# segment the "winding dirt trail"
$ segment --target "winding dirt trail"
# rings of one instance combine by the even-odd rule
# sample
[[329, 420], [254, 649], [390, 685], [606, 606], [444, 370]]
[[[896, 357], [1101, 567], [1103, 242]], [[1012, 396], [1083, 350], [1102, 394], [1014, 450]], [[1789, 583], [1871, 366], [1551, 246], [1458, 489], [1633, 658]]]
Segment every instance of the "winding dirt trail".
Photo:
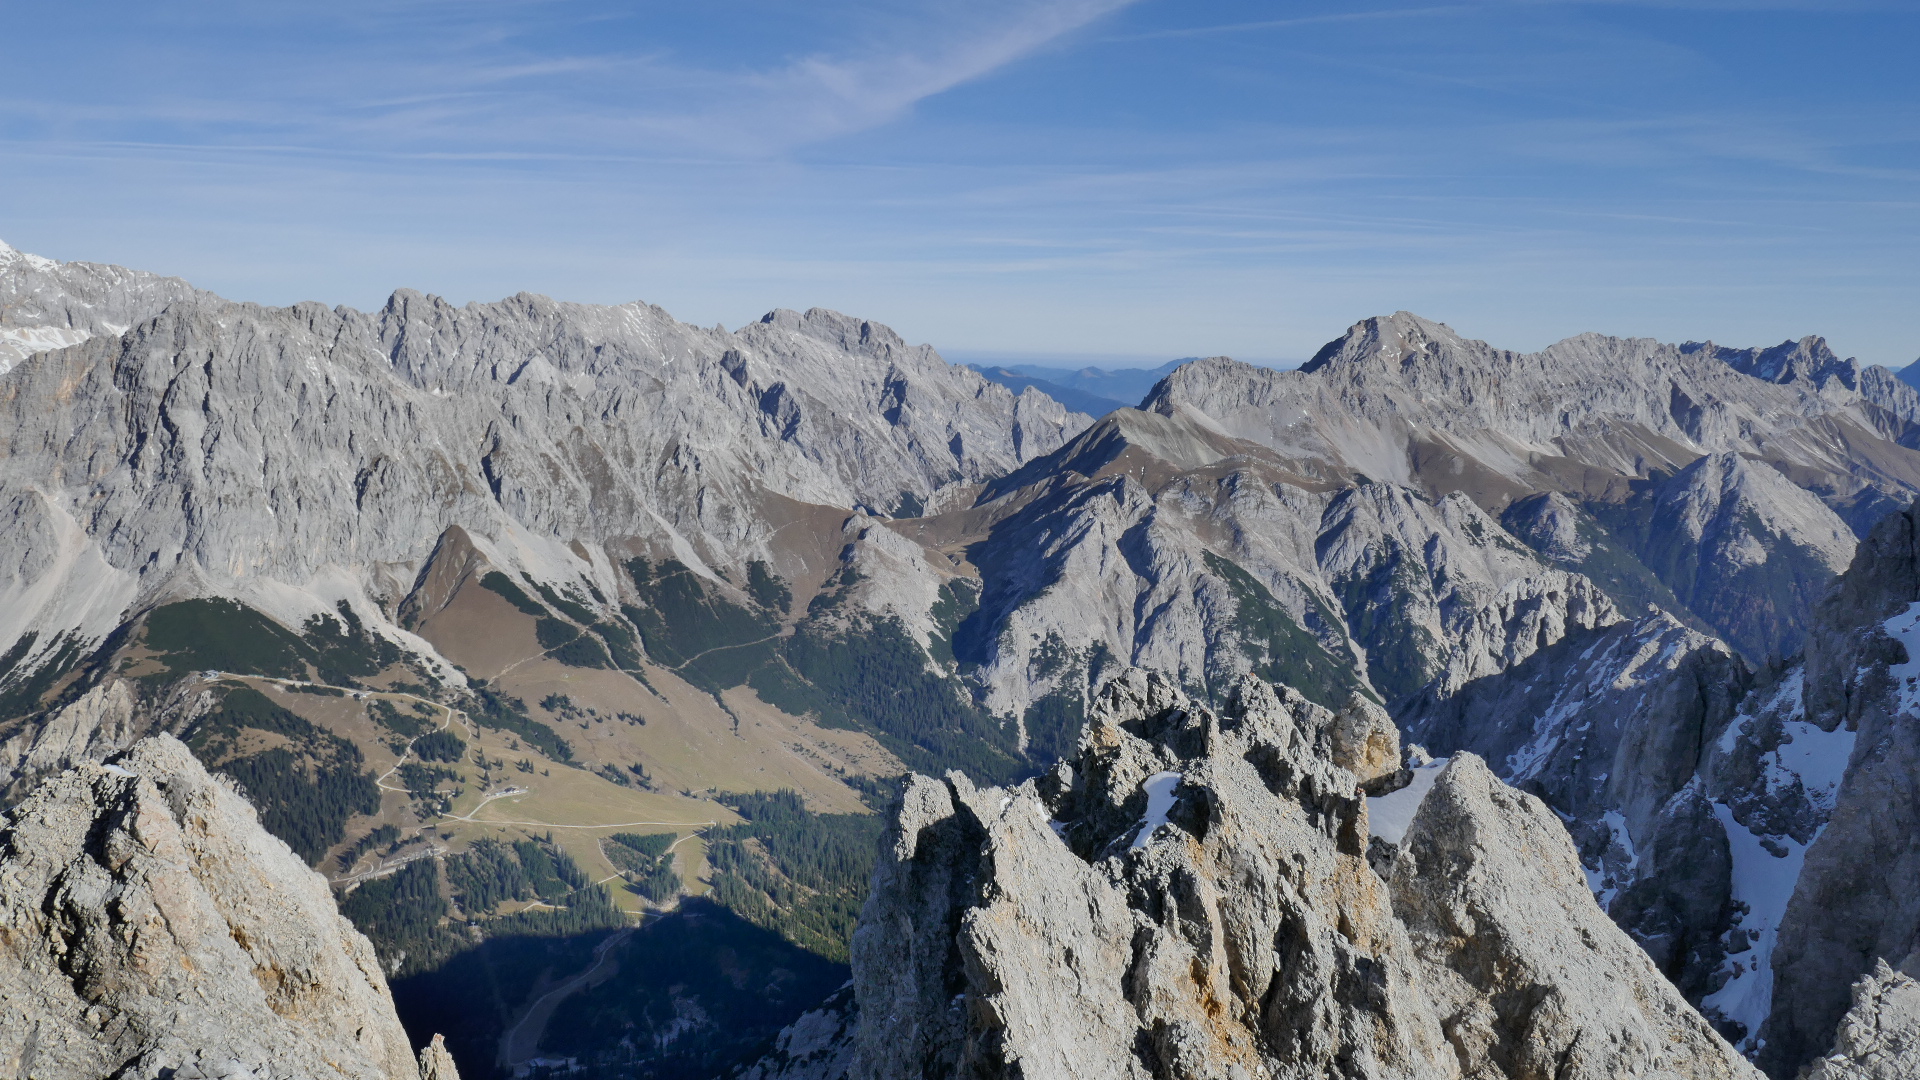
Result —
[[[475, 733], [471, 720], [463, 712], [443, 703], [404, 692], [355, 689], [306, 680], [298, 680], [264, 676], [248, 676], [254, 679], [287, 688], [313, 686], [339, 691], [358, 700], [377, 697], [412, 701], [427, 705], [442, 712], [441, 723], [430, 734], [447, 731], [457, 718], [471, 735]], [[390, 786], [386, 782], [412, 754], [414, 745], [424, 734], [409, 740], [393, 766], [376, 778], [376, 785], [382, 790], [406, 793], [406, 789]]]

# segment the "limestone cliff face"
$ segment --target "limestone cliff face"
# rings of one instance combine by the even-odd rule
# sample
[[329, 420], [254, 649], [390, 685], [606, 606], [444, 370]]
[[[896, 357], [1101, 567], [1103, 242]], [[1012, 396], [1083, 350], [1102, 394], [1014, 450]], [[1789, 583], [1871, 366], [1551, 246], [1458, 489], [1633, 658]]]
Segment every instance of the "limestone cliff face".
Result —
[[[292, 628], [345, 602], [367, 626], [431, 662], [432, 646], [395, 626], [441, 540], [458, 535], [488, 565], [618, 604], [636, 599], [618, 565], [635, 554], [683, 563], [712, 588], [734, 596], [750, 562], [762, 561], [804, 593], [837, 574], [860, 611], [898, 619], [922, 646], [941, 636], [961, 655], [928, 654], [977, 705], [1016, 722], [1046, 753], [1069, 745], [1092, 690], [1124, 666], [1154, 667], [1213, 697], [1249, 671], [1334, 705], [1356, 692], [1393, 704], [1433, 684], [1450, 691], [1653, 602], [1756, 662], [1799, 641], [1803, 602], [1851, 553], [1851, 526], [1920, 487], [1920, 394], [1880, 371], [1836, 358], [1815, 338], [1766, 351], [1580, 336], [1535, 355], [1498, 350], [1406, 313], [1359, 323], [1298, 372], [1273, 372], [1219, 358], [1180, 366], [1142, 404], [1094, 423], [1036, 392], [1015, 394], [874, 323], [828, 311], [777, 311], [734, 331], [685, 325], [652, 305], [573, 305], [530, 295], [463, 307], [403, 289], [378, 311], [237, 304], [158, 276], [0, 251], [0, 451], [0, 657], [25, 642], [10, 678], [84, 654], [153, 603], [199, 595], [233, 596]], [[938, 625], [949, 585], [981, 602], [963, 628]]]
[[587, 578], [608, 595], [620, 585], [608, 556], [580, 557], [565, 545], [664, 552], [700, 568], [765, 557], [791, 577], [796, 561], [770, 539], [809, 506], [891, 513], [923, 504], [943, 487], [987, 481], [1059, 446], [1087, 423], [1036, 391], [1018, 396], [873, 323], [825, 311], [776, 311], [737, 332], [686, 326], [651, 305], [579, 306], [527, 295], [465, 308], [402, 290], [381, 311], [235, 304], [173, 282], [13, 255], [0, 259], [0, 322], [80, 327], [12, 365], [0, 382], [0, 640], [37, 632], [36, 659], [65, 631], [98, 642], [135, 605], [176, 595], [236, 595], [292, 625], [347, 598], [369, 624], [383, 626], [442, 533], [459, 526], [501, 564], [565, 584]]
[[[1471, 755], [1447, 764], [1413, 811], [1403, 839], [1391, 844], [1369, 837], [1369, 805], [1356, 774], [1334, 763], [1342, 724], [1292, 691], [1245, 678], [1218, 714], [1194, 702], [1164, 678], [1131, 672], [1101, 694], [1075, 762], [1015, 789], [977, 789], [962, 776], [914, 779], [897, 806], [854, 948], [855, 1008], [811, 1018], [829, 1037], [810, 1040], [810, 1053], [762, 1062], [763, 1076], [944, 1077], [1474, 1077], [1757, 1076], [1593, 903], [1565, 829], [1537, 799], [1503, 785]], [[835, 1024], [843, 1051], [828, 1052]]]
[[[1657, 606], [1691, 629], [1719, 638], [1751, 664], [1794, 653], [1806, 636], [1809, 606], [1850, 559], [1856, 538], [1878, 514], [1920, 492], [1920, 454], [1910, 449], [1920, 395], [1809, 340], [1773, 350], [1731, 350], [1582, 335], [1537, 354], [1507, 353], [1405, 313], [1360, 323], [1299, 372], [1275, 372], [1218, 358], [1183, 365], [1134, 410], [1115, 410], [1058, 451], [989, 486], [980, 509], [1005, 513], [970, 555], [982, 569], [987, 644], [974, 655], [989, 703], [1017, 713], [1067, 682], [1054, 673], [1063, 652], [1085, 660], [1082, 691], [1127, 663], [1160, 668], [1194, 686], [1221, 687], [1248, 670], [1318, 693], [1311, 663], [1271, 664], [1270, 652], [1357, 667], [1384, 701], [1397, 702], [1432, 685], [1446, 693], [1511, 666], [1562, 638]], [[1300, 647], [1272, 650], [1238, 594], [1253, 591], [1215, 571], [1213, 558], [1234, 564], [1258, 584], [1258, 605], [1301, 634]]]
[[115, 681], [95, 687], [48, 718], [44, 724], [28, 727], [0, 744], [0, 795], [20, 795], [41, 777], [83, 761], [99, 761], [132, 745], [149, 727], [148, 718], [141, 716], [131, 689], [125, 681]]
[[1640, 558], [1662, 578], [1688, 608], [1719, 629], [1725, 639], [1755, 658], [1799, 652], [1804, 640], [1803, 615], [1827, 591], [1834, 576], [1846, 569], [1857, 541], [1846, 522], [1812, 493], [1795, 485], [1773, 467], [1755, 463], [1732, 451], [1703, 456], [1654, 489], [1649, 521], [1637, 538]]
[[[45, 782], [12, 811], [0, 836], [0, 1067], [6, 1075], [85, 1080], [107, 1076], [407, 1080], [421, 1076], [370, 944], [338, 913], [325, 881], [259, 825], [253, 811], [233, 790], [210, 776], [179, 741], [157, 734], [105, 765], [82, 764]], [[443, 1080], [453, 1074], [443, 1052], [430, 1074]]]
[[1450, 687], [1512, 665], [1567, 633], [1619, 620], [1615, 603], [1589, 579], [1546, 562], [1463, 494], [1431, 496], [1404, 485], [1371, 481], [1331, 485], [1303, 476], [1265, 447], [1221, 436], [1203, 417], [1118, 410], [1057, 451], [988, 489], [983, 509], [1004, 514], [968, 553], [982, 574], [978, 678], [989, 705], [1017, 713], [1050, 694], [1072, 691], [1081, 698], [1125, 666], [1153, 667], [1218, 695], [1246, 672], [1292, 685], [1328, 705], [1364, 689], [1391, 703], [1437, 680]]
[[1896, 971], [1883, 960], [1876, 962], [1875, 970], [1852, 986], [1852, 1007], [1842, 1020], [1832, 1053], [1815, 1060], [1802, 1074], [1803, 1080], [1913, 1080], [1920, 1077], [1920, 983], [1904, 972]]
[[1852, 733], [1851, 755], [1826, 827], [1807, 850], [1773, 958], [1774, 995], [1761, 1062], [1780, 1076], [1827, 1048], [1837, 1024], [1849, 1006], [1849, 986], [1883, 960], [1897, 962], [1920, 947], [1920, 862], [1920, 801], [1912, 779], [1920, 773], [1920, 702], [1915, 693], [1920, 645], [1912, 607], [1920, 598], [1920, 510], [1920, 506], [1886, 517], [1872, 532], [1843, 579], [1816, 612], [1817, 624], [1806, 651], [1806, 718], [1824, 729]]
[[[1751, 668], [1724, 645], [1656, 612], [1630, 623], [1576, 633], [1504, 672], [1472, 681], [1451, 694], [1436, 686], [1409, 703], [1399, 716], [1411, 739], [1444, 754], [1466, 749], [1484, 755], [1503, 778], [1543, 797], [1566, 821], [1599, 901], [1720, 1029], [1775, 1076], [1787, 1077], [1833, 1045], [1854, 984], [1881, 963], [1909, 956], [1920, 942], [1920, 912], [1911, 883], [1920, 879], [1920, 805], [1911, 788], [1920, 767], [1920, 664], [1920, 512], [1910, 508], [1883, 519], [1813, 613], [1804, 656]], [[1572, 529], [1559, 529], [1567, 549], [1585, 538]]]
[[1792, 651], [1806, 627], [1805, 605], [1846, 562], [1855, 536], [1920, 492], [1920, 455], [1909, 449], [1920, 397], [1886, 371], [1837, 358], [1816, 338], [1770, 350], [1739, 350], [1583, 334], [1526, 355], [1463, 338], [1448, 327], [1403, 312], [1358, 323], [1297, 372], [1275, 372], [1216, 358], [1185, 365], [1159, 384], [1141, 407], [1170, 417], [1185, 411], [1207, 416], [1218, 433], [1271, 448], [1301, 476], [1364, 476], [1437, 495], [1458, 490], [1495, 512], [1546, 493], [1561, 493], [1589, 510], [1616, 542], [1610, 546], [1642, 563], [1619, 582], [1653, 569], [1673, 596], [1637, 595], [1630, 607], [1654, 601], [1682, 616], [1694, 613], [1753, 660]]
[[1419, 483], [1431, 469], [1454, 473], [1456, 486], [1487, 493], [1586, 489], [1585, 468], [1623, 476], [1646, 476], [1650, 466], [1670, 475], [1705, 454], [1729, 452], [1818, 471], [1833, 479], [1832, 494], [1849, 507], [1865, 489], [1895, 494], [1913, 489], [1920, 458], [1861, 460], [1830, 436], [1843, 430], [1872, 442], [1895, 440], [1920, 413], [1920, 395], [1883, 372], [1837, 358], [1816, 338], [1776, 353], [1581, 334], [1536, 353], [1520, 353], [1462, 337], [1447, 326], [1402, 312], [1357, 323], [1296, 372], [1268, 371], [1217, 358], [1184, 366], [1157, 386], [1142, 407], [1164, 413], [1189, 406], [1213, 418], [1225, 433], [1273, 447], [1293, 459], [1403, 483]]
[[1554, 813], [1538, 800], [1504, 784], [1474, 757], [1463, 755], [1445, 768], [1417, 811], [1394, 860], [1391, 878], [1396, 912], [1408, 927], [1422, 978], [1465, 1075], [1587, 1077], [1640, 1075], [1749, 1076], [1754, 1072], [1657, 970], [1646, 953], [1593, 903], [1572, 845]]
[[[1702, 769], [1746, 698], [1753, 678], [1746, 665], [1721, 642], [1685, 627], [1663, 612], [1650, 612], [1638, 619], [1571, 635], [1503, 674], [1470, 682], [1451, 695], [1432, 689], [1408, 705], [1400, 717], [1409, 739], [1440, 755], [1466, 751], [1482, 756], [1501, 778], [1540, 797], [1565, 819], [1596, 897], [1678, 985], [1696, 1001], [1719, 987], [1731, 914], [1732, 865], [1726, 835], [1711, 803], [1724, 789], [1701, 782]], [[1747, 790], [1730, 776], [1726, 790]]]
[[116, 337], [173, 303], [212, 298], [179, 279], [109, 265], [74, 262], [63, 263], [17, 251], [0, 242], [0, 375], [31, 354], [75, 345], [96, 336]]

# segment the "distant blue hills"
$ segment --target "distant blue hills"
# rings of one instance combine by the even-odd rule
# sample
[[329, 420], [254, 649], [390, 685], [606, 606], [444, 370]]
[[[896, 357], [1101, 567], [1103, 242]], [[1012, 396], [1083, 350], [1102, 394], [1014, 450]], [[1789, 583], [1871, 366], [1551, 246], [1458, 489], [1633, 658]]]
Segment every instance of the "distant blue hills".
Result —
[[1105, 369], [1096, 367], [1070, 368], [1020, 363], [997, 365], [973, 363], [967, 365], [989, 380], [1005, 386], [1017, 393], [1029, 386], [1036, 388], [1072, 410], [1098, 417], [1118, 408], [1137, 406], [1157, 382], [1180, 366], [1199, 358], [1187, 357], [1170, 361], [1158, 367]]

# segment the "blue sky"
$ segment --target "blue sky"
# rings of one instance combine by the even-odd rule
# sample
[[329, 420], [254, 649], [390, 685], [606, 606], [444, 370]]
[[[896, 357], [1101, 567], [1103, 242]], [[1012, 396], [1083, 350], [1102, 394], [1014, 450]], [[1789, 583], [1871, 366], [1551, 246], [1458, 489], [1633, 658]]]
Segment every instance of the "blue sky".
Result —
[[41, 254], [161, 269], [238, 299], [376, 305], [401, 284], [466, 301], [529, 291], [597, 303], [646, 299], [689, 321], [737, 326], [771, 307], [827, 306], [876, 319], [960, 357], [1299, 359], [1361, 317], [1407, 308], [1503, 346], [1531, 349], [1582, 330], [1755, 345], [1820, 332], [1841, 352], [1897, 367], [1920, 355], [1920, 2], [1288, 3], [1044, 0], [609, 3], [598, 0], [384, 0], [101, 3], [9, 4], [5, 79], [0, 81], [0, 239]]

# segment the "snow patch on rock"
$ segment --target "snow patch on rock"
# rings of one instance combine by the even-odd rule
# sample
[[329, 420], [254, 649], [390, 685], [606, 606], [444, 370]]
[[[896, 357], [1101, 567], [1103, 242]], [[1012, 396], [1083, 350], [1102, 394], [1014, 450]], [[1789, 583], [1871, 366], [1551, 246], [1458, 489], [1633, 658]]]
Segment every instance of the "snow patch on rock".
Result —
[[1370, 834], [1389, 844], [1397, 845], [1401, 842], [1419, 807], [1450, 759], [1443, 757], [1411, 769], [1412, 779], [1408, 785], [1383, 796], [1366, 799]]
[[1180, 772], [1164, 771], [1153, 774], [1142, 783], [1142, 789], [1148, 797], [1148, 806], [1142, 822], [1131, 845], [1133, 850], [1146, 848], [1157, 829], [1166, 825], [1175, 800], [1174, 793], [1184, 777]]
[[1712, 809], [1726, 831], [1733, 862], [1732, 899], [1747, 909], [1738, 918], [1733, 934], [1743, 936], [1749, 948], [1728, 958], [1729, 981], [1702, 1001], [1702, 1007], [1745, 1026], [1747, 1033], [1737, 1047], [1748, 1055], [1759, 1048], [1758, 1032], [1771, 1011], [1774, 980], [1771, 962], [1781, 922], [1801, 872], [1807, 848], [1787, 836], [1762, 837], [1739, 823], [1725, 803], [1714, 803]]

